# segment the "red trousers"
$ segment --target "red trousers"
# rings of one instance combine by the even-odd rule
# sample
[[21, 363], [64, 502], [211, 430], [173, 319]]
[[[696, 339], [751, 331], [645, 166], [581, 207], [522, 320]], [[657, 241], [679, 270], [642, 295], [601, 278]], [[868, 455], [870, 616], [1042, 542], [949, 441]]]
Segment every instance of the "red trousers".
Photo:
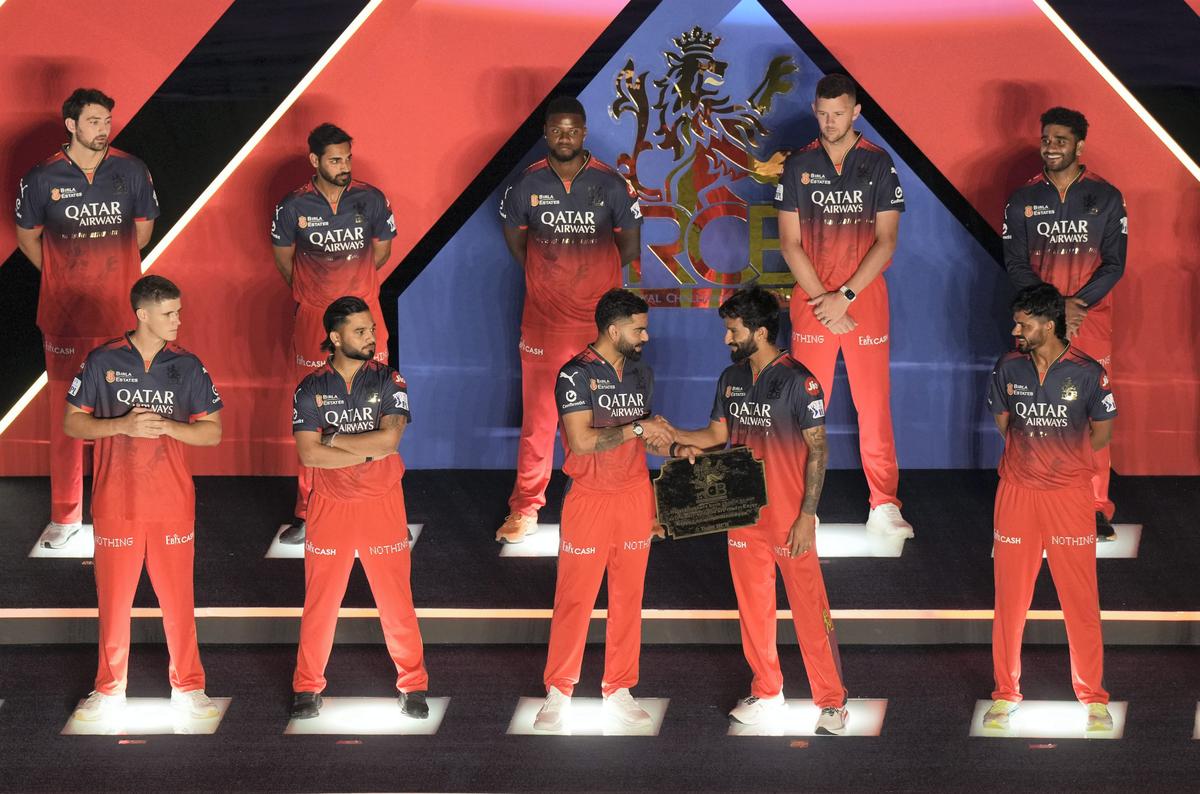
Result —
[[82, 522], [83, 478], [83, 440], [67, 437], [63, 429], [63, 420], [68, 392], [74, 378], [80, 374], [81, 366], [89, 352], [118, 334], [107, 337], [60, 337], [44, 336], [44, 348], [48, 380], [47, 393], [49, 400], [49, 465], [51, 496], [51, 520], [63, 524]]
[[[1106, 317], [1097, 318], [1093, 315], [1089, 315], [1081, 329], [1080, 334], [1071, 341], [1072, 345], [1101, 363], [1111, 379], [1112, 373], [1111, 360], [1112, 352], [1110, 319]], [[1109, 488], [1111, 464], [1111, 445], [1106, 445], [1102, 450], [1092, 452], [1095, 468], [1092, 483], [1094, 502], [1094, 511], [1103, 513], [1111, 521], [1116, 507], [1109, 497]], [[1096, 319], [1102, 320], [1105, 322], [1091, 322]]]
[[144, 562], [162, 611], [164, 631], [170, 658], [169, 677], [171, 687], [182, 692], [205, 688], [205, 674], [200, 662], [194, 615], [193, 575], [194, 545], [194, 525], [193, 521], [169, 522], [143, 522], [98, 518], [94, 520], [95, 542], [94, 566], [99, 612], [99, 662], [94, 689], [106, 695], [125, 692], [128, 671], [131, 609]]
[[993, 657], [996, 688], [992, 698], [1020, 702], [1021, 651], [1023, 631], [1044, 549], [1064, 616], [1070, 654], [1073, 687], [1077, 699], [1084, 703], [1108, 703], [1109, 695], [1102, 686], [1103, 664], [1103, 645], [1096, 573], [1095, 526], [1090, 487], [1040, 491], [1011, 485], [1001, 480], [997, 491], [994, 518], [995, 616], [993, 622]]
[[556, 377], [560, 367], [596, 339], [595, 329], [583, 329], [564, 332], [547, 331], [523, 327], [519, 344], [522, 375], [522, 425], [518, 448], [516, 481], [509, 502], [511, 512], [534, 516], [545, 503], [545, 492], [553, 467], [554, 440], [558, 421], [558, 415], [554, 397]]
[[557, 577], [547, 663], [543, 680], [548, 690], [552, 685], [569, 696], [578, 682], [592, 609], [606, 570], [608, 578], [608, 610], [602, 692], [607, 696], [619, 689], [634, 687], [638, 681], [641, 638], [641, 607], [654, 512], [651, 486], [649, 482], [619, 493], [592, 491], [573, 482], [563, 504]]
[[[299, 304], [296, 312], [292, 343], [292, 350], [295, 382], [297, 386], [306, 376], [324, 367], [329, 354], [320, 348], [327, 336], [323, 324], [324, 307], [319, 309]], [[377, 299], [365, 299], [376, 323], [376, 360], [386, 364], [388, 360], [388, 334], [384, 318]], [[298, 487], [294, 515], [302, 519], [306, 517], [309, 495], [312, 491], [314, 474], [311, 468], [300, 465], [298, 469]]]
[[428, 678], [423, 662], [423, 645], [413, 603], [410, 582], [411, 547], [402, 490], [398, 487], [390, 494], [373, 501], [347, 502], [332, 500], [315, 493], [311, 495], [305, 545], [306, 590], [293, 688], [295, 692], [322, 692], [327, 684], [324, 674], [333, 645], [337, 619], [357, 550], [377, 605], [386, 645], [397, 671], [396, 687], [402, 692], [427, 690]]
[[843, 684], [839, 652], [818, 557], [815, 549], [791, 558], [787, 542], [790, 525], [770, 528], [761, 525], [731, 530], [727, 540], [730, 568], [738, 605], [743, 651], [753, 673], [751, 695], [761, 698], [774, 697], [782, 691], [783, 679], [779, 661], [776, 637], [777, 620], [776, 567], [781, 572], [813, 698], [819, 707], [841, 707], [845, 702], [847, 693]]
[[803, 292], [798, 290], [790, 312], [792, 327], [791, 355], [812, 372], [824, 389], [826, 409], [831, 400], [835, 367], [839, 349], [844, 360], [852, 397], [858, 416], [860, 454], [870, 493], [871, 508], [890, 503], [898, 505], [898, 469], [890, 407], [890, 357], [888, 293], [885, 280], [878, 276], [852, 303], [848, 312], [858, 324], [854, 330], [844, 335], [834, 335], [821, 324], [803, 298]]

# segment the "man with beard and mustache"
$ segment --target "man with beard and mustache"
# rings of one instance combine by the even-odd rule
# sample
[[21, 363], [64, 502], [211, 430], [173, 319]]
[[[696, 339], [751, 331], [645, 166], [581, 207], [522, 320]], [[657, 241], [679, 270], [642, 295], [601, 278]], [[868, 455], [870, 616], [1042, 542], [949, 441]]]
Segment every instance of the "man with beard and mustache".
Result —
[[816, 511], [823, 487], [828, 453], [824, 423], [824, 393], [818, 381], [805, 366], [776, 346], [780, 307], [773, 294], [757, 286], [735, 292], [719, 309], [733, 363], [720, 377], [708, 428], [676, 432], [676, 442], [668, 451], [673, 456], [695, 459], [702, 451], [731, 445], [749, 447], [764, 463], [769, 504], [762, 509], [757, 525], [728, 532], [728, 557], [737, 600], [744, 653], [753, 673], [750, 696], [741, 700], [729, 714], [731, 721], [752, 725], [778, 718], [786, 707], [776, 640], [776, 566], [781, 571], [814, 701], [821, 710], [816, 726], [817, 734], [832, 735], [843, 733], [848, 717], [837, 642], [816, 550]]
[[1109, 444], [1116, 407], [1103, 366], [1067, 341], [1071, 321], [1063, 298], [1052, 284], [1039, 284], [1021, 289], [1012, 305], [1017, 350], [1001, 357], [992, 373], [988, 402], [1005, 442], [994, 512], [995, 615], [993, 620], [994, 702], [983, 718], [983, 727], [1004, 730], [1020, 701], [1021, 641], [1044, 549], [1066, 624], [1074, 689], [1077, 699], [1087, 706], [1087, 731], [1109, 731], [1114, 726], [1106, 705], [1110, 697], [1102, 686], [1103, 645], [1097, 583], [1091, 479], [1093, 453]]
[[334, 640], [338, 612], [357, 552], [377, 604], [386, 644], [396, 668], [400, 707], [406, 715], [423, 720], [428, 716], [426, 693], [428, 679], [423, 662], [423, 646], [410, 588], [410, 542], [401, 480], [405, 469], [397, 447], [411, 417], [405, 380], [397, 371], [377, 361], [376, 325], [366, 301], [356, 296], [342, 296], [324, 311], [325, 350], [332, 353], [324, 366], [301, 382], [294, 395], [293, 432], [300, 461], [314, 471], [305, 554], [306, 590], [293, 688], [292, 718], [303, 719], [318, 716], [326, 681], [324, 673]]
[[[1066, 336], [1074, 349], [1086, 352], [1107, 369], [1111, 369], [1112, 302], [1108, 295], [1124, 273], [1127, 247], [1127, 218], [1124, 200], [1117, 189], [1079, 162], [1089, 125], [1081, 112], [1055, 106], [1041, 115], [1041, 153], [1044, 170], [1015, 192], [1007, 203], [1002, 234], [1006, 267], [1014, 285], [1019, 288], [1045, 283], [1053, 284], [1066, 298]], [[1096, 536], [1104, 542], [1116, 538], [1111, 522], [1115, 507], [1109, 496], [1111, 455], [1107, 446], [1095, 452], [1092, 482]]]
[[[324, 367], [322, 316], [327, 306], [339, 296], [352, 295], [363, 299], [381, 324], [376, 334], [378, 361], [387, 364], [387, 335], [378, 301], [379, 281], [377, 272], [389, 258], [396, 228], [389, 202], [379, 189], [351, 178], [351, 136], [333, 124], [325, 123], [313, 129], [308, 138], [309, 160], [315, 171], [313, 178], [284, 198], [275, 209], [271, 235], [276, 266], [290, 287], [297, 305], [292, 341], [292, 352], [297, 380]], [[298, 491], [292, 524], [281, 534], [280, 541], [290, 545], [304, 542], [308, 495], [312, 487], [313, 472], [301, 465], [298, 480]]]
[[545, 492], [552, 470], [556, 415], [553, 384], [560, 367], [594, 337], [592, 310], [605, 291], [621, 286], [623, 267], [639, 258], [641, 214], [635, 189], [611, 167], [597, 160], [583, 147], [586, 135], [584, 108], [576, 99], [563, 96], [549, 101], [544, 130], [549, 156], [530, 165], [505, 192], [500, 211], [507, 247], [524, 269], [526, 290], [519, 345], [522, 374], [522, 426], [518, 448], [516, 481], [509, 500], [509, 514], [495, 535], [498, 542], [517, 543], [537, 529], [537, 512], [545, 503]]
[[[130, 288], [141, 275], [140, 250], [149, 243], [159, 209], [149, 172], [139, 159], [109, 146], [115, 101], [97, 89], [76, 89], [63, 104], [62, 115], [70, 140], [54, 155], [30, 171], [21, 181], [15, 208], [18, 247], [41, 273], [37, 323], [43, 335], [50, 404], [61, 405], [88, 352], [124, 331], [126, 319], [122, 309]], [[50, 519], [38, 543], [49, 548], [62, 548], [82, 527], [83, 441], [64, 435], [62, 424], [54, 413], [49, 430], [51, 504]]]
[[536, 730], [561, 730], [579, 677], [590, 618], [602, 579], [608, 575], [608, 612], [602, 692], [605, 713], [630, 728], [645, 728], [652, 719], [628, 692], [638, 681], [641, 634], [641, 604], [654, 516], [654, 504], [645, 456], [646, 446], [664, 450], [672, 441], [670, 428], [661, 417], [650, 418], [653, 371], [639, 360], [647, 340], [648, 304], [630, 292], [616, 288], [604, 294], [594, 308], [596, 339], [558, 370], [555, 389], [564, 449], [564, 472], [571, 478], [563, 506], [557, 579], [545, 676], [547, 696], [533, 723]]

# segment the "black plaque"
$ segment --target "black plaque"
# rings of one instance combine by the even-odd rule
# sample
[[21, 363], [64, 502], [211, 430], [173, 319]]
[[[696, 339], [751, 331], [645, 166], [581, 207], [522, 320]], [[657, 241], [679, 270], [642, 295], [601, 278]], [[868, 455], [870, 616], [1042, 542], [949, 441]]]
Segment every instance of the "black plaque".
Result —
[[698, 455], [693, 465], [685, 457], [666, 461], [654, 483], [658, 519], [670, 536], [675, 539], [725, 531], [757, 524], [760, 509], [767, 505], [764, 465], [746, 446]]

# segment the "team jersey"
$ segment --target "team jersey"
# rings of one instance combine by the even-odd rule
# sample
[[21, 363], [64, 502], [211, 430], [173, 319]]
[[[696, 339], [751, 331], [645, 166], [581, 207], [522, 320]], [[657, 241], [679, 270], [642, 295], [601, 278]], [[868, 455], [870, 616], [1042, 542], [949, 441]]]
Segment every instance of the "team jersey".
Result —
[[1116, 418], [1117, 410], [1107, 374], [1097, 361], [1069, 346], [1050, 367], [1041, 382], [1032, 355], [1013, 351], [1001, 357], [992, 374], [987, 403], [992, 413], [1009, 415], [1004, 451], [999, 466], [999, 476], [1020, 487], [1044, 490], [1088, 486], [1094, 473], [1093, 452], [1090, 442], [1090, 420], [1101, 421]]
[[564, 455], [563, 472], [575, 482], [593, 490], [618, 491], [647, 480], [648, 474], [643, 441], [634, 437], [614, 448], [591, 454], [577, 455], [571, 451], [562, 417], [575, 412], [590, 412], [590, 426], [597, 429], [623, 426], [649, 417], [654, 382], [652, 369], [644, 363], [626, 359], [622, 373], [618, 371], [590, 345], [561, 368], [557, 376], [555, 392], [559, 415]]
[[89, 181], [83, 171], [66, 155], [65, 147], [30, 171], [20, 182], [15, 214], [18, 227], [41, 230], [43, 255], [37, 322], [44, 334], [63, 337], [106, 337], [119, 332], [128, 321], [130, 287], [142, 274], [135, 222], [156, 219], [160, 213], [148, 168], [135, 157], [110, 147]]
[[853, 275], [876, 239], [875, 223], [878, 212], [893, 211], [903, 212], [905, 207], [903, 193], [890, 154], [860, 135], [854, 146], [846, 153], [839, 172], [818, 139], [788, 156], [775, 196], [774, 204], [777, 210], [799, 212], [802, 247], [814, 266], [818, 277], [827, 290], [837, 290]]
[[808, 448], [802, 434], [804, 430], [824, 424], [825, 408], [822, 389], [816, 378], [800, 363], [787, 354], [781, 354], [754, 378], [749, 360], [728, 367], [719, 378], [711, 419], [728, 423], [730, 446], [747, 446], [764, 462], [769, 505], [760, 515], [760, 524], [790, 524], [798, 517], [804, 494]]
[[[294, 394], [293, 432], [310, 431], [323, 434], [358, 434], [379, 430], [383, 416], [398, 415], [412, 422], [406, 382], [400, 373], [384, 364], [372, 360], [362, 363], [349, 385], [330, 363], [304, 378]], [[338, 469], [314, 468], [314, 491], [325, 498], [347, 502], [365, 501], [385, 495], [400, 483], [404, 472], [404, 462], [398, 453]]]
[[[206, 369], [195, 355], [173, 343], [168, 343], [147, 363], [127, 335], [108, 342], [89, 353], [78, 376], [71, 383], [66, 401], [100, 419], [118, 418], [141, 406], [177, 422], [190, 423], [221, 410], [223, 403]], [[95, 441], [92, 515], [96, 518], [141, 521], [194, 520], [194, 486], [182, 442], [165, 435], [152, 439], [116, 435]]]
[[295, 246], [292, 281], [293, 295], [298, 304], [322, 310], [339, 297], [351, 295], [373, 303], [378, 300], [379, 285], [372, 243], [393, 239], [396, 235], [395, 221], [387, 198], [376, 187], [354, 180], [345, 188], [335, 210], [311, 180], [284, 198], [276, 208], [271, 228], [272, 244], [281, 247]]
[[1064, 295], [1078, 297], [1091, 307], [1102, 301], [1124, 273], [1127, 245], [1127, 217], [1124, 201], [1119, 191], [1105, 180], [1085, 168], [1068, 189], [1064, 201], [1044, 172], [1033, 178], [1011, 196], [1005, 210], [1005, 222], [1002, 230], [1005, 264], [1011, 279], [1018, 289], [1045, 282], [1052, 284]]
[[642, 225], [642, 216], [635, 189], [612, 168], [590, 156], [573, 180], [561, 180], [545, 158], [529, 166], [505, 192], [499, 212], [506, 226], [528, 230], [525, 263], [526, 292], [522, 323], [526, 327], [566, 331], [594, 329], [594, 305], [604, 293], [623, 284], [620, 258], [613, 232]]

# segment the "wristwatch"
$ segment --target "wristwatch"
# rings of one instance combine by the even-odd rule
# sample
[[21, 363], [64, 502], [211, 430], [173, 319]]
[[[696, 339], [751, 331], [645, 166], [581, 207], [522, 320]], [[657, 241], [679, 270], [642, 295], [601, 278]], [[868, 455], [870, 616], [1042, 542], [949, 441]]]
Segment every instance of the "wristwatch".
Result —
[[636, 421], [632, 423], [633, 431], [636, 437], [640, 439], [644, 436], [644, 429], [640, 423]]
[[855, 292], [847, 286], [844, 285], [837, 290], [850, 302], [853, 302], [857, 296]]

